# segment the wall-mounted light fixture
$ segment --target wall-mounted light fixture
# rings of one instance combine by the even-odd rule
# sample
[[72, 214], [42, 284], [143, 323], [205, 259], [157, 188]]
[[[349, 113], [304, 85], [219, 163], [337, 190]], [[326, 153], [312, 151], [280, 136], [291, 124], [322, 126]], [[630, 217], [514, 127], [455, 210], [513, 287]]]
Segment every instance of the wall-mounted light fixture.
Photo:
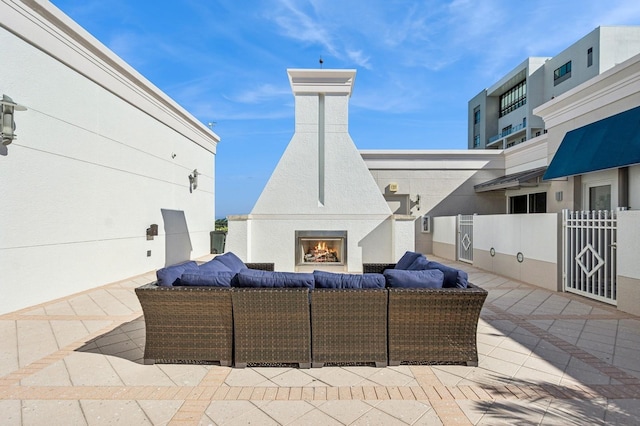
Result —
[[155, 235], [156, 237], [158, 234], [158, 225], [156, 224], [151, 224], [149, 228], [146, 229], [146, 234], [147, 240], [153, 240]]
[[198, 169], [194, 169], [193, 173], [189, 175], [190, 189], [190, 193], [197, 188], [198, 184], [198, 177], [200, 173], [196, 170]]
[[420, 209], [420, 196], [418, 193], [416, 196], [416, 201], [411, 201], [411, 208], [416, 207], [417, 207], [417, 211], [421, 210]]
[[3, 95], [0, 101], [0, 107], [1, 125], [0, 132], [3, 146], [9, 145], [17, 136], [14, 132], [16, 127], [14, 120], [14, 111], [25, 111], [27, 108], [14, 102], [9, 96]]

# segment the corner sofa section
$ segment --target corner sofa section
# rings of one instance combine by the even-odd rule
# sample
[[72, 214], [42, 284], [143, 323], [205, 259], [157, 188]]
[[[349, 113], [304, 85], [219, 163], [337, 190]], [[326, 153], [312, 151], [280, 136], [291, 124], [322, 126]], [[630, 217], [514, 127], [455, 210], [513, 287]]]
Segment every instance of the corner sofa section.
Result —
[[[464, 281], [466, 288], [456, 288], [456, 275], [451, 273], [452, 268], [436, 264], [450, 280], [449, 288], [377, 288], [375, 284], [368, 288], [348, 288], [359, 279], [350, 278], [340, 281], [339, 288], [318, 288], [318, 276], [315, 287], [301, 286], [289, 288], [271, 281], [276, 274], [266, 274], [269, 278], [264, 281], [270, 288], [249, 288], [237, 284], [232, 287], [192, 286], [163, 287], [154, 282], [135, 289], [144, 311], [147, 334], [144, 362], [216, 362], [234, 366], [298, 364], [301, 368], [320, 367], [326, 364], [374, 364], [379, 367], [402, 364], [455, 364], [478, 365], [476, 338], [478, 319], [488, 292]], [[387, 270], [396, 269], [396, 264], [363, 264], [364, 275], [382, 274]], [[273, 272], [273, 264], [245, 264], [249, 268]], [[264, 274], [244, 270], [247, 276], [260, 278]]]

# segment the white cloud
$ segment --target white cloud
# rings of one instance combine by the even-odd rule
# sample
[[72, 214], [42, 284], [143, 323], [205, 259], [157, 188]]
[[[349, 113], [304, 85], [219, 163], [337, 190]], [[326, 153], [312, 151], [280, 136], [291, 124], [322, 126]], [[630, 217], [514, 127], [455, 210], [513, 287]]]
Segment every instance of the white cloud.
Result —
[[357, 65], [364, 68], [369, 69], [373, 68], [372, 67], [369, 56], [365, 57], [361, 50], [352, 51], [354, 50], [347, 50], [347, 55], [350, 59], [352, 61]]
[[226, 99], [236, 102], [246, 104], [263, 104], [275, 98], [292, 95], [288, 87], [280, 86], [275, 86], [271, 84], [264, 84], [254, 89], [244, 91], [236, 95], [225, 96]]

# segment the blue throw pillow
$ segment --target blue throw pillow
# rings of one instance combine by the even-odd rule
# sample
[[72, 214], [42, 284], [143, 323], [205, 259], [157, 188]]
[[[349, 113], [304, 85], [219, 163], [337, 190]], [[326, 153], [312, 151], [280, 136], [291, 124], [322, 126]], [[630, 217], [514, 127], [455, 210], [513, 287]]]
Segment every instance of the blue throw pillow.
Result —
[[405, 270], [406, 269], [418, 258], [422, 256], [424, 256], [420, 253], [408, 251], [400, 258], [400, 259], [396, 264], [395, 269]]
[[199, 266], [199, 270], [203, 272], [232, 272], [230, 268], [226, 266], [223, 262], [216, 257], [210, 261], [203, 264]]
[[196, 272], [185, 272], [181, 277], [179, 282], [181, 286], [201, 286], [224, 287], [230, 287], [232, 281], [236, 275], [236, 273], [231, 271], [212, 272], [202, 273], [201, 270]]
[[429, 269], [428, 266], [429, 261], [427, 259], [424, 255], [420, 255], [422, 256], [417, 257], [411, 265], [404, 269], [411, 270], [424, 270]]
[[386, 280], [387, 286], [391, 288], [431, 288], [435, 289], [443, 287], [444, 275], [441, 271], [435, 269], [431, 270], [412, 270], [414, 271], [391, 269], [386, 269], [383, 274]]
[[312, 273], [277, 272], [247, 269], [238, 273], [232, 285], [238, 287], [253, 287], [280, 288], [305, 287], [310, 289], [314, 287], [314, 277]]
[[433, 270], [441, 270], [444, 274], [444, 288], [467, 288], [468, 284], [468, 274], [464, 271], [433, 261], [429, 261], [426, 269]]
[[316, 288], [343, 288], [342, 278], [342, 274], [315, 270], [313, 273], [315, 285]]
[[385, 288], [385, 280], [383, 275], [374, 273], [359, 274], [335, 273], [315, 270], [313, 273], [316, 288], [356, 289], [363, 288]]
[[170, 266], [157, 270], [156, 274], [159, 287], [161, 286], [171, 287], [177, 283], [184, 272], [189, 271], [198, 271], [198, 264], [194, 261], [190, 261], [183, 263], [179, 264]]
[[239, 272], [242, 270], [247, 268], [243, 261], [239, 258], [232, 252], [229, 252], [215, 257], [218, 261], [222, 263], [232, 271], [235, 272]]

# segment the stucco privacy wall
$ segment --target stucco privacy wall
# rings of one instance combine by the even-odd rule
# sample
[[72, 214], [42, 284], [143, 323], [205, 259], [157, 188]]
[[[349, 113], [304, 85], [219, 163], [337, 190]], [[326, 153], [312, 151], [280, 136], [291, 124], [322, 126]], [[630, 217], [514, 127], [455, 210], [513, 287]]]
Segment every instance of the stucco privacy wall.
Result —
[[[0, 93], [8, 95], [29, 109], [15, 114], [18, 138], [0, 154], [0, 221], [3, 230], [0, 236], [0, 314], [163, 267], [168, 253], [172, 259], [195, 257], [209, 253], [209, 236], [214, 220], [214, 154], [218, 137], [48, 2], [0, 0], [0, 45], [7, 60], [0, 69]], [[176, 236], [184, 242], [179, 253], [166, 245], [165, 226], [182, 233]], [[146, 240], [146, 228], [158, 223], [159, 235], [152, 241]], [[188, 176], [198, 169], [198, 188], [190, 193]]]
[[433, 220], [433, 254], [439, 257], [452, 260], [457, 260], [456, 246], [457, 240], [457, 223], [456, 216], [442, 216], [431, 219]]
[[640, 253], [640, 215], [640, 210], [618, 211], [617, 249], [616, 251], [617, 257], [617, 307], [621, 310], [636, 315], [640, 315], [640, 262], [638, 262], [638, 253]]
[[[502, 275], [542, 287], [556, 292], [561, 288], [560, 275], [559, 250], [560, 214], [554, 213], [546, 214], [508, 215], [479, 215], [474, 217], [473, 230], [473, 262], [474, 266]], [[518, 262], [518, 253], [522, 253], [522, 261]], [[495, 253], [492, 257], [492, 248]]]

